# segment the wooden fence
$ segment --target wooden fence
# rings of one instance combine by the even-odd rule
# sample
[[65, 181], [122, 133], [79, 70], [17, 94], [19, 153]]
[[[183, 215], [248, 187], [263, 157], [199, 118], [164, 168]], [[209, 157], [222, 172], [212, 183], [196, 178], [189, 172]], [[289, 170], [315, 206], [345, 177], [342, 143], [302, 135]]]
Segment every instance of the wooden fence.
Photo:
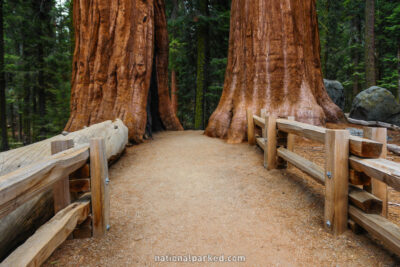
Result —
[[[248, 126], [248, 139], [250, 145], [258, 144], [264, 151], [264, 166], [269, 170], [279, 168], [286, 168], [288, 163], [296, 167], [319, 183], [325, 186], [325, 201], [324, 216], [325, 228], [337, 235], [342, 234], [349, 226], [354, 230], [360, 227], [366, 230], [379, 239], [392, 251], [400, 256], [400, 227], [387, 219], [387, 185], [400, 192], [400, 164], [385, 159], [386, 155], [386, 143], [387, 133], [385, 128], [364, 128], [364, 138], [353, 136], [346, 130], [333, 130], [298, 122], [291, 118], [278, 118], [266, 115], [263, 109], [260, 116], [254, 115], [251, 110], [247, 110]], [[304, 158], [294, 152], [294, 136], [300, 136], [321, 143], [325, 145], [325, 167], [323, 168]], [[261, 136], [257, 137], [255, 133], [255, 127], [261, 127]]]
[[10, 254], [0, 265], [1, 266], [40, 266], [67, 238], [100, 237], [104, 235], [109, 226], [109, 185], [107, 160], [105, 152], [105, 144], [103, 139], [92, 139], [89, 146], [73, 148], [73, 140], [51, 142], [52, 156], [49, 158], [0, 177], [0, 220], [17, 208], [41, 193], [53, 189], [54, 205], [55, 216], [35, 232], [29, 239]]

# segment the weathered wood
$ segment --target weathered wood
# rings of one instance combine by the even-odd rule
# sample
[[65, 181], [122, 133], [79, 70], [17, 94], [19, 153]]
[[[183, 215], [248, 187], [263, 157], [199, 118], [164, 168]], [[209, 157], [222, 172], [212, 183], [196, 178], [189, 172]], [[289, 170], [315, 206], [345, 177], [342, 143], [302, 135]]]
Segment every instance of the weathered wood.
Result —
[[381, 216], [376, 214], [368, 214], [363, 212], [359, 209], [351, 205], [349, 207], [349, 216], [352, 220], [358, 224], [366, 230], [371, 234], [381, 240], [388, 248], [399, 256], [400, 256], [400, 227]]
[[[379, 158], [386, 158], [387, 154], [387, 150], [386, 146], [387, 142], [387, 128], [378, 128], [364, 127], [364, 137], [378, 142], [382, 143], [383, 145], [382, 151]], [[382, 216], [387, 218], [388, 214], [388, 189], [386, 184], [376, 179], [372, 179], [371, 181], [372, 193], [380, 199], [381, 199], [383, 203]]]
[[384, 159], [363, 159], [353, 156], [349, 158], [350, 167], [359, 172], [362, 172], [368, 176], [379, 180], [392, 187], [398, 191], [400, 191], [400, 164], [395, 162]]
[[277, 136], [276, 117], [274, 116], [267, 116], [265, 119], [265, 126], [267, 129], [267, 140], [266, 145], [264, 151], [264, 163], [265, 167], [269, 170], [276, 169], [277, 167]]
[[400, 155], [400, 146], [393, 144], [387, 144], [387, 150], [397, 155]]
[[[325, 141], [325, 134], [328, 129], [321, 127], [316, 126], [295, 121], [291, 121], [286, 119], [277, 119], [277, 125], [278, 129], [282, 131], [304, 137], [317, 142], [324, 143]], [[371, 140], [354, 136], [350, 136], [350, 153], [357, 156], [369, 158], [376, 158], [381, 154], [383, 145], [381, 143]]]
[[264, 119], [256, 115], [253, 115], [254, 123], [256, 125], [259, 127], [264, 128], [265, 126], [265, 121], [263, 120]]
[[69, 180], [69, 188], [70, 192], [76, 193], [85, 192], [89, 192], [90, 190], [90, 179], [88, 178], [86, 179], [73, 179]]
[[8, 214], [27, 201], [31, 199], [40, 193], [45, 191], [51, 187], [55, 182], [84, 165], [89, 157], [88, 146], [68, 150], [57, 154], [48, 159], [42, 161], [38, 163], [27, 166], [16, 171], [0, 177], [0, 218], [1, 218]]
[[264, 150], [265, 148], [266, 140], [264, 138], [260, 137], [258, 138], [256, 138], [257, 145], [262, 149]]
[[348, 216], [347, 212], [348, 206], [348, 175], [349, 139], [349, 132], [344, 130], [327, 130], [326, 133], [325, 149], [326, 157], [326, 165], [325, 169], [326, 173], [325, 182], [325, 213], [324, 211], [325, 224], [328, 229], [332, 230], [335, 235], [342, 234], [347, 228]]
[[[53, 187], [54, 205], [54, 209], [55, 213], [63, 209], [69, 205], [71, 203], [69, 187], [69, 176], [67, 175], [54, 183]], [[60, 140], [56, 141], [51, 142], [51, 151], [52, 155], [56, 154], [65, 150], [71, 149], [74, 145], [73, 140]]]
[[381, 214], [382, 210], [382, 201], [373, 195], [366, 191], [358, 187], [349, 185], [349, 202], [362, 210], [366, 213], [373, 214]]
[[312, 178], [317, 182], [321, 184], [325, 184], [325, 177], [323, 168], [308, 160], [289, 150], [284, 148], [279, 148], [277, 152], [278, 156], [282, 158], [308, 175]]
[[371, 177], [368, 176], [361, 172], [356, 171], [352, 169], [350, 169], [349, 172], [349, 183], [353, 185], [358, 185], [369, 186], [371, 183]]
[[349, 123], [366, 126], [373, 127], [383, 127], [392, 130], [396, 130], [396, 131], [400, 130], [400, 127], [396, 125], [378, 121], [371, 121], [359, 120], [351, 118], [347, 115], [346, 116], [346, 117]]
[[312, 125], [295, 121], [293, 121], [285, 119], [277, 119], [277, 126], [279, 130], [292, 134], [293, 134], [307, 138], [311, 140], [316, 141], [321, 143], [325, 143], [325, 138], [326, 130], [325, 128]]
[[105, 147], [104, 140], [96, 138], [91, 140], [90, 145], [90, 157], [91, 179], [92, 204], [93, 226], [93, 237], [100, 237], [104, 235], [108, 227], [109, 217], [109, 212], [108, 179], [108, 174], [107, 159], [105, 153]]
[[255, 137], [254, 126], [253, 113], [251, 109], [247, 109], [247, 131], [248, 141], [249, 145], [255, 145]]
[[0, 264], [0, 266], [11, 266], [15, 267], [24, 266], [39, 266], [46, 261], [49, 256], [61, 245], [72, 232], [76, 225], [84, 221], [87, 217], [90, 211], [90, 200], [82, 200], [82, 201], [71, 204], [67, 207], [59, 212], [49, 221], [38, 229], [24, 244], [19, 247], [8, 257]]
[[[293, 151], [294, 149], [296, 135], [292, 134], [289, 133], [287, 139], [287, 148], [289, 151]], [[289, 121], [295, 121], [295, 117], [292, 116], [287, 118]]]
[[[121, 120], [108, 121], [85, 128], [79, 131], [56, 136], [52, 138], [30, 145], [5, 152], [0, 152], [0, 175], [7, 174], [30, 164], [41, 161], [51, 156], [51, 141], [73, 139], [75, 146], [89, 145], [89, 140], [94, 137], [102, 137], [106, 142], [106, 151], [109, 162], [118, 158], [123, 152], [128, 141], [128, 130]], [[0, 220], [0, 258], [4, 257], [8, 251], [12, 250], [19, 244], [27, 239], [39, 226], [48, 221], [53, 214], [53, 200], [50, 187], [48, 192], [41, 194], [27, 202], [16, 210]], [[90, 177], [86, 175], [82, 177]]]

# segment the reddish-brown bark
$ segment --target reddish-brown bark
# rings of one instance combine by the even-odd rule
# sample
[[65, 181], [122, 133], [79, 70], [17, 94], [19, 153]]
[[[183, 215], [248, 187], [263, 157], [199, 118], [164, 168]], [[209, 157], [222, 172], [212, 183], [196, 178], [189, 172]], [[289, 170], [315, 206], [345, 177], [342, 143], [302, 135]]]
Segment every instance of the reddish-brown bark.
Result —
[[74, 0], [73, 9], [75, 32], [75, 49], [73, 63], [71, 98], [71, 115], [65, 130], [72, 131], [80, 129], [84, 126], [111, 119], [120, 118], [129, 129], [129, 139], [141, 143], [145, 130], [147, 117], [146, 108], [151, 76], [155, 57], [157, 85], [159, 101], [159, 113], [166, 130], [182, 130], [182, 126], [173, 111], [168, 91], [168, 38], [165, 14], [164, 0], [130, 0], [108, 1], [98, 0], [88, 1]]
[[333, 121], [343, 118], [343, 113], [330, 99], [324, 87], [321, 69], [319, 36], [315, 0], [306, 1], [302, 0], [257, 0], [253, 1], [241, 0], [232, 0], [231, 27], [229, 46], [228, 62], [223, 93], [219, 105], [211, 117], [206, 131], [207, 135], [214, 137], [227, 138], [228, 142], [235, 143], [243, 141], [246, 137], [246, 108], [252, 108], [254, 112], [259, 113], [261, 108], [265, 108], [268, 114], [273, 114], [279, 116], [295, 116], [297, 120], [317, 124], [323, 124], [326, 120]]
[[173, 109], [175, 113], [176, 115], [178, 111], [178, 87], [176, 77], [176, 71], [174, 70], [172, 70], [171, 75], [171, 100]]

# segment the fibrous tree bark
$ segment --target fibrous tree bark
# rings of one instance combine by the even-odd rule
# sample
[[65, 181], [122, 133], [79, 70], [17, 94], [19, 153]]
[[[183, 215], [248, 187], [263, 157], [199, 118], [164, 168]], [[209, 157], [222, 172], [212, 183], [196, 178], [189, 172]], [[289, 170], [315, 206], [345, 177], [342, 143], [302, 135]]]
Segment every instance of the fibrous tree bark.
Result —
[[164, 127], [168, 130], [181, 130], [182, 127], [172, 108], [168, 87], [168, 39], [164, 0], [151, 0], [147, 1], [135, 0], [105, 1], [100, 0], [88, 1], [73, 0], [73, 11], [75, 31], [75, 49], [73, 63], [71, 102], [71, 115], [66, 127], [66, 131], [74, 131], [80, 129], [84, 126], [111, 119], [120, 118], [129, 129], [129, 137], [131, 141], [142, 142], [145, 131], [147, 118], [146, 108], [153, 68], [155, 72], [158, 101], [158, 112]]
[[343, 118], [343, 112], [330, 99], [324, 87], [321, 69], [319, 36], [315, 0], [308, 1], [298, 0], [258, 0], [252, 1], [232, 0], [228, 61], [223, 92], [218, 107], [211, 117], [206, 131], [207, 135], [214, 137], [227, 138], [228, 142], [235, 143], [243, 141], [246, 137], [246, 109], [251, 108], [255, 114], [265, 107], [267, 114], [279, 116], [295, 116], [296, 120], [316, 124], [323, 124], [327, 121], [335, 121]]

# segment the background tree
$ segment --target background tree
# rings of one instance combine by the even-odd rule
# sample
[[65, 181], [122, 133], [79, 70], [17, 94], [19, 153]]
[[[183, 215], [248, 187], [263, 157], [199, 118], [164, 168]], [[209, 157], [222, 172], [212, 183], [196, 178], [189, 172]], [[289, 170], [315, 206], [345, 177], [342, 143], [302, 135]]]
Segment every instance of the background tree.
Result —
[[326, 120], [337, 121], [343, 117], [343, 113], [332, 101], [324, 88], [320, 60], [320, 48], [317, 17], [314, 1], [281, 1], [260, 0], [253, 2], [238, 0], [233, 0], [231, 12], [231, 31], [229, 45], [228, 65], [226, 71], [224, 89], [219, 105], [211, 117], [206, 131], [207, 135], [214, 137], [227, 138], [229, 142], [235, 143], [243, 141], [246, 137], [246, 109], [251, 108], [255, 113], [264, 107], [268, 114], [282, 116], [295, 116], [297, 120], [317, 124], [323, 124]]
[[376, 79], [375, 56], [375, 0], [366, 0], [365, 11], [365, 16], [366, 20], [365, 27], [365, 49], [366, 77], [366, 86], [369, 87], [376, 85]]
[[6, 97], [5, 93], [6, 87], [5, 81], [4, 64], [4, 34], [3, 11], [3, 0], [0, 0], [0, 116], [1, 124], [0, 122], [1, 130], [2, 141], [1, 144], [1, 150], [8, 150], [8, 140], [7, 127], [6, 102]]

